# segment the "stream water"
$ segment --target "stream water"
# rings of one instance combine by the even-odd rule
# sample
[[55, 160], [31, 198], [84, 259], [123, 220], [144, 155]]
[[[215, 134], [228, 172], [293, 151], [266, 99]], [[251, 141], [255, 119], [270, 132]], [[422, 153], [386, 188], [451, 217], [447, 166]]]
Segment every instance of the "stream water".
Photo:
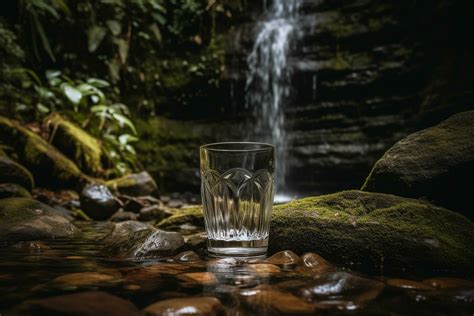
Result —
[[[82, 230], [81, 234], [72, 240], [56, 240], [34, 243], [23, 243], [21, 247], [0, 247], [0, 315], [8, 315], [11, 308], [26, 300], [39, 299], [86, 291], [98, 290], [129, 300], [139, 309], [160, 301], [178, 298], [188, 298], [187, 306], [172, 300], [169, 308], [193, 308], [192, 302], [199, 302], [204, 297], [217, 297], [221, 302], [209, 314], [240, 315], [334, 314], [339, 315], [471, 315], [474, 311], [474, 292], [471, 281], [452, 279], [433, 279], [420, 283], [426, 276], [408, 276], [412, 281], [389, 278], [385, 276], [358, 275], [320, 260], [315, 253], [300, 258], [289, 253], [283, 253], [266, 261], [246, 262], [230, 259], [209, 259], [202, 253], [186, 252], [171, 258], [147, 260], [119, 259], [104, 255], [100, 240], [109, 229], [107, 223], [78, 223]], [[77, 308], [72, 303], [70, 309]]]

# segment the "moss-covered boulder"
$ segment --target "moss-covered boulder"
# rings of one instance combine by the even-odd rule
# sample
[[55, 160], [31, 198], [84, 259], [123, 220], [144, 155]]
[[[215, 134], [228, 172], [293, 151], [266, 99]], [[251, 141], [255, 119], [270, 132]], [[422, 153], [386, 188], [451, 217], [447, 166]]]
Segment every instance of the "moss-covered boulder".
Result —
[[29, 190], [32, 190], [34, 186], [34, 180], [31, 174], [26, 168], [19, 164], [0, 152], [0, 183], [14, 183], [19, 185]]
[[52, 145], [35, 133], [26, 128], [19, 122], [0, 116], [0, 143], [7, 145], [14, 149], [21, 163], [31, 171], [34, 177], [36, 184], [42, 186], [65, 189], [70, 188], [76, 188], [79, 183], [87, 181], [87, 177], [77, 166], [77, 165], [63, 154]]
[[25, 188], [18, 184], [14, 183], [0, 183], [0, 199], [12, 197], [24, 197], [28, 198], [32, 197], [28, 190], [25, 189]]
[[106, 183], [107, 187], [113, 191], [126, 195], [131, 196], [153, 196], [158, 197], [159, 193], [158, 188], [156, 183], [149, 173], [145, 171], [139, 173], [131, 174], [115, 179], [110, 180]]
[[298, 254], [309, 252], [316, 252], [326, 258], [338, 263], [353, 263], [360, 269], [365, 270], [384, 269], [390, 271], [405, 269], [438, 270], [436, 269], [472, 270], [474, 266], [474, 224], [463, 216], [443, 208], [432, 205], [424, 201], [399, 197], [393, 195], [355, 191], [344, 191], [339, 193], [302, 199], [275, 207], [272, 218], [269, 245], [269, 251], [274, 252], [290, 249]]
[[175, 213], [169, 217], [164, 219], [157, 223], [157, 227], [164, 229], [179, 229], [180, 226], [186, 224], [191, 224], [200, 227], [204, 227], [204, 221], [203, 214], [201, 205], [200, 206], [192, 207], [181, 209], [170, 209], [169, 211]]
[[4, 199], [0, 199], [0, 242], [12, 242], [32, 240], [40, 240], [61, 237], [67, 237], [72, 235], [78, 230], [66, 217], [54, 209], [36, 200], [28, 198], [8, 198]]
[[79, 126], [57, 113], [55, 113], [45, 118], [45, 125], [48, 127], [50, 136], [49, 141], [64, 154], [77, 164], [78, 167], [87, 174], [92, 175], [100, 175], [103, 171], [103, 165], [102, 163], [105, 159], [105, 155], [100, 141], [85, 131]]
[[474, 192], [474, 141], [474, 110], [457, 114], [435, 126], [412, 134], [403, 139], [390, 148], [375, 165], [362, 188], [365, 191], [389, 193], [407, 197], [425, 197], [434, 203], [462, 213], [469, 217], [474, 219], [474, 209], [472, 205], [472, 196]]

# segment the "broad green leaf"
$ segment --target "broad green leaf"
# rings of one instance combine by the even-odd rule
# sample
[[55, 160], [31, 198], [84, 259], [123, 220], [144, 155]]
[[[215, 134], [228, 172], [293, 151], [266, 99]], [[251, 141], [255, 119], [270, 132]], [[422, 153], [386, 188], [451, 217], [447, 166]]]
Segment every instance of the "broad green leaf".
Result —
[[162, 37], [161, 32], [157, 24], [155, 23], [154, 23], [149, 26], [149, 27], [151, 31], [154, 35], [158, 43], [162, 43]]
[[92, 106], [90, 109], [91, 112], [103, 112], [107, 111], [107, 108], [109, 108], [105, 105], [95, 105], [97, 106]]
[[45, 73], [46, 78], [49, 80], [54, 79], [52, 78], [56, 78], [62, 75], [61, 71], [57, 70], [47, 70]]
[[92, 85], [98, 88], [103, 88], [108, 87], [111, 85], [106, 81], [101, 79], [93, 78], [89, 78], [88, 80], [87, 78], [87, 83]]
[[119, 52], [120, 59], [123, 65], [124, 63], [125, 65], [128, 55], [129, 47], [129, 43], [127, 40], [121, 39], [116, 39], [115, 42], [117, 44]]
[[92, 52], [96, 51], [104, 39], [107, 32], [106, 28], [96, 25], [91, 27], [90, 27], [88, 31], [88, 48], [89, 52]]
[[67, 98], [74, 104], [79, 104], [83, 96], [83, 94], [79, 90], [72, 86], [68, 84], [63, 84], [62, 87], [62, 89]]
[[107, 19], [106, 24], [113, 35], [117, 36], [121, 33], [122, 29], [121, 23], [116, 20], [108, 20]]
[[124, 126], [128, 126], [132, 132], [133, 132], [136, 136], [137, 132], [134, 125], [130, 120], [130, 119], [125, 116], [121, 114], [115, 113], [112, 114], [112, 115], [115, 120], [123, 127]]
[[136, 152], [134, 148], [133, 147], [133, 146], [127, 144], [126, 146], [125, 144], [125, 149], [130, 153], [133, 155], [136, 155]]
[[54, 97], [54, 93], [48, 89], [44, 87], [35, 85], [34, 88], [40, 97], [40, 98], [44, 98], [47, 99], [53, 97]]
[[138, 141], [139, 139], [138, 137], [128, 134], [122, 134], [124, 135], [120, 135], [118, 139], [119, 139], [120, 144], [125, 145], [129, 144], [129, 143]]
[[151, 15], [155, 21], [159, 23], [160, 25], [164, 25], [166, 24], [166, 20], [164, 16], [160, 13], [151, 13]]
[[41, 113], [46, 114], [50, 112], [49, 108], [42, 104], [41, 103], [37, 103], [37, 110]]

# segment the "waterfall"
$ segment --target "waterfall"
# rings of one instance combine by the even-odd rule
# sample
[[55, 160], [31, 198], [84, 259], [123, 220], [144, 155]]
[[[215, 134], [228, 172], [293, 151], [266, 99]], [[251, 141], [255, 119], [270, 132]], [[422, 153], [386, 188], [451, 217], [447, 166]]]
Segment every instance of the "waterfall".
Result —
[[284, 185], [286, 170], [286, 160], [288, 140], [285, 128], [284, 105], [290, 93], [290, 70], [288, 66], [288, 56], [291, 43], [295, 33], [295, 28], [298, 9], [301, 0], [274, 0], [269, 8], [265, 8], [264, 20], [259, 23], [257, 35], [251, 52], [247, 59], [248, 69], [246, 81], [246, 107], [251, 109], [256, 121], [252, 128], [250, 137], [274, 144], [276, 148], [276, 174], [277, 196], [282, 194], [285, 189]]

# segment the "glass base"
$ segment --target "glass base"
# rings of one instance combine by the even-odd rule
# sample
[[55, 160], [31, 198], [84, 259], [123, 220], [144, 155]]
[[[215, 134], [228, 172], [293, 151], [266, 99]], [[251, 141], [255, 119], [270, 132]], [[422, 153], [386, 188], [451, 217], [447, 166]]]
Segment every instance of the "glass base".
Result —
[[260, 240], [237, 240], [233, 241], [219, 240], [208, 239], [207, 243], [208, 247], [207, 247], [209, 255], [215, 257], [235, 257], [246, 258], [265, 257], [267, 252], [268, 244], [268, 239]]

